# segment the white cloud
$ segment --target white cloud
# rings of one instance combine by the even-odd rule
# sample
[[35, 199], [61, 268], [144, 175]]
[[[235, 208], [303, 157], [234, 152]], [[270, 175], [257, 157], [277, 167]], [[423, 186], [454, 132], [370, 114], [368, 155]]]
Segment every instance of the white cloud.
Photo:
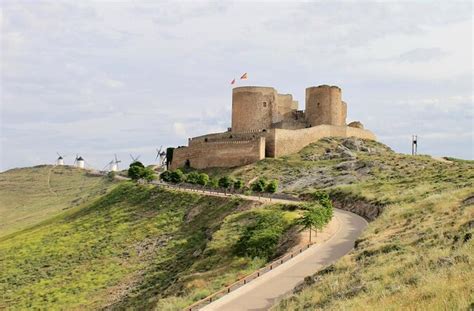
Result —
[[[333, 2], [329, 3], [257, 2], [41, 2], [2, 2], [1, 31], [1, 75], [2, 148], [3, 154], [0, 169], [49, 162], [56, 150], [87, 153], [90, 160], [98, 163], [110, 161], [108, 154], [138, 152], [151, 161], [156, 145], [184, 145], [187, 137], [224, 130], [230, 125], [231, 94], [230, 79], [248, 71], [251, 84], [275, 86], [279, 91], [292, 94], [304, 109], [304, 87], [325, 83], [340, 85], [349, 107], [349, 118], [360, 120], [398, 150], [404, 150], [405, 138], [415, 131], [428, 137], [438, 134], [442, 126], [446, 135], [441, 137], [439, 147], [433, 144], [431, 151], [442, 153], [450, 136], [472, 132], [472, 44], [472, 5], [468, 3], [422, 2], [376, 3]], [[472, 157], [472, 136], [461, 137], [452, 155]], [[36, 154], [34, 161], [25, 154]]]

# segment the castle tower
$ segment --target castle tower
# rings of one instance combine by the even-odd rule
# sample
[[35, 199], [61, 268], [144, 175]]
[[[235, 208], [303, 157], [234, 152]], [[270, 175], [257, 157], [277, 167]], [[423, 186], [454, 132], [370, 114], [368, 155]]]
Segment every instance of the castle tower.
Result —
[[277, 93], [275, 89], [271, 87], [266, 87], [249, 86], [245, 87], [238, 87], [233, 89], [232, 100], [232, 132], [243, 132], [258, 131], [271, 128], [272, 120], [272, 110], [275, 104]]
[[308, 125], [315, 126], [324, 124], [341, 126], [346, 124], [346, 114], [347, 106], [341, 101], [341, 89], [336, 86], [321, 85], [316, 87], [310, 87], [306, 89], [306, 108], [305, 112]]

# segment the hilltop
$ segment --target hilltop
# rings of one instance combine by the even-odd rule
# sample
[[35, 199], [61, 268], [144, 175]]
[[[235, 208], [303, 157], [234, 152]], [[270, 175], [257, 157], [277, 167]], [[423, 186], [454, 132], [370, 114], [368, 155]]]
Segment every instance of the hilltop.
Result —
[[[58, 169], [58, 177], [71, 175], [71, 180], [83, 179], [84, 183], [97, 182], [81, 193], [81, 201], [73, 203], [77, 194], [70, 194], [77, 186], [64, 187], [60, 201], [43, 185], [52, 167], [38, 167], [2, 173], [2, 183], [11, 182], [15, 176], [17, 185], [1, 191], [7, 197], [14, 198], [31, 178], [30, 192], [23, 204], [45, 220], [28, 229], [19, 216], [16, 228], [27, 228], [0, 238], [0, 253], [7, 273], [1, 276], [2, 291], [6, 293], [0, 307], [36, 308], [117, 309], [132, 308], [137, 309], [178, 310], [265, 264], [297, 243], [295, 220], [301, 213], [300, 208], [278, 204], [261, 204], [238, 198], [211, 197], [125, 182], [112, 183], [101, 177], [90, 177]], [[383, 144], [368, 140], [327, 138], [307, 146], [298, 153], [275, 159], [267, 159], [237, 168], [203, 170], [212, 177], [229, 176], [241, 178], [247, 185], [260, 176], [280, 180], [280, 192], [304, 199], [317, 190], [327, 191], [336, 207], [356, 212], [370, 221], [369, 227], [357, 241], [355, 250], [334, 265], [307, 279], [306, 283], [298, 288], [295, 296], [283, 301], [275, 308], [279, 310], [350, 309], [433, 309], [442, 308], [467, 309], [472, 299], [473, 226], [474, 166], [473, 161], [440, 161], [427, 156], [412, 156], [397, 154]], [[271, 235], [274, 242], [262, 258], [236, 253], [236, 245], [249, 231], [256, 240]], [[36, 197], [57, 202], [51, 214], [42, 215], [40, 211], [49, 204], [33, 205]]]
[[0, 173], [0, 237], [36, 224], [59, 214], [69, 209], [91, 201], [106, 192], [114, 184], [101, 176], [70, 166], [62, 166], [42, 165], [30, 168], [19, 168]]

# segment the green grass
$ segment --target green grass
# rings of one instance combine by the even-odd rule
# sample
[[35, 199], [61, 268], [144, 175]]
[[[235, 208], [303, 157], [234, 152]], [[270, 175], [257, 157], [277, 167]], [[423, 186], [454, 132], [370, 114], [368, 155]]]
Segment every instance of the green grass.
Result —
[[67, 166], [49, 166], [44, 165], [32, 168], [13, 169], [0, 174], [0, 237], [36, 224], [53, 216], [57, 215], [70, 208], [89, 202], [103, 194], [114, 185], [102, 177], [90, 175], [86, 171]]
[[[140, 309], [163, 308], [177, 310], [236, 280], [236, 278], [264, 265], [267, 259], [238, 256], [233, 251], [234, 245], [243, 231], [261, 215], [273, 214], [287, 223], [297, 215], [298, 211], [286, 211], [284, 207], [277, 205], [270, 205], [251, 210], [255, 203], [238, 199], [203, 196], [189, 193], [171, 191], [124, 182], [102, 197], [87, 205], [74, 208], [50, 220], [0, 239], [0, 259], [3, 270], [0, 280], [0, 289], [3, 294], [0, 308], [17, 309], [95, 309], [104, 307]], [[280, 251], [293, 245], [289, 244], [275, 247]], [[283, 238], [287, 229], [278, 233]]]
[[[1, 173], [0, 184], [2, 226], [0, 241], [0, 264], [5, 272], [0, 276], [0, 289], [3, 293], [0, 309], [74, 309], [87, 310], [108, 307], [115, 309], [138, 309], [179, 310], [260, 267], [292, 246], [297, 240], [294, 221], [302, 211], [275, 204], [266, 206], [242, 200], [170, 191], [124, 182], [118, 186], [72, 169], [57, 173], [48, 166]], [[323, 189], [339, 204], [356, 208], [383, 210], [358, 240], [356, 249], [329, 268], [319, 273], [296, 295], [281, 302], [275, 310], [467, 310], [473, 302], [473, 257], [474, 199], [465, 200], [474, 195], [474, 163], [470, 161], [439, 161], [427, 156], [398, 155], [380, 143], [365, 140], [364, 145], [372, 151], [358, 151], [351, 167], [344, 168], [347, 158], [322, 159], [327, 152], [334, 152], [341, 143], [342, 139], [324, 139], [295, 154], [277, 159], [267, 159], [239, 168], [205, 170], [213, 177], [228, 175], [241, 178], [247, 183], [258, 177], [279, 180], [281, 191], [306, 198], [313, 191]], [[250, 239], [269, 238], [271, 253], [267, 258], [251, 258], [235, 250], [246, 234]], [[52, 194], [45, 180], [52, 171], [50, 186], [58, 195]], [[279, 230], [267, 231], [267, 227], [274, 227]]]

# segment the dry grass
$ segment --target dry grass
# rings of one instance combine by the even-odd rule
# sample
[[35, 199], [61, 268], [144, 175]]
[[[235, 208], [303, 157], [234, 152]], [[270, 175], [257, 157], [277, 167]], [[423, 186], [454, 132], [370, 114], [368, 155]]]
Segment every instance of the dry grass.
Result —
[[89, 175], [86, 171], [68, 166], [54, 166], [47, 165], [31, 168], [13, 169], [0, 174], [0, 237], [36, 224], [42, 221], [59, 214], [65, 210], [88, 202], [105, 193], [114, 184], [101, 177]]

